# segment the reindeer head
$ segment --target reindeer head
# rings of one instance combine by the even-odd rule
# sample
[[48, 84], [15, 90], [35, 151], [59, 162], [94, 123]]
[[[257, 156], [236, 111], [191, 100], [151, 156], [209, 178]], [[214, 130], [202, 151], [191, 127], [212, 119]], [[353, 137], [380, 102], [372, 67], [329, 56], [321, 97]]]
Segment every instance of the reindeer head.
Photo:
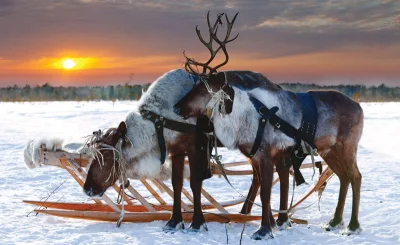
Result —
[[118, 128], [112, 128], [108, 130], [103, 134], [95, 132], [95, 136], [92, 141], [88, 143], [87, 147], [93, 149], [94, 157], [90, 166], [84, 186], [84, 192], [89, 196], [102, 196], [105, 191], [119, 179], [125, 183], [126, 179], [124, 171], [125, 164], [122, 153], [122, 148], [129, 144], [129, 140], [127, 140], [126, 134], [127, 130], [125, 122], [121, 122]]
[[[238, 14], [238, 12], [230, 22], [227, 16], [225, 13], [219, 14], [213, 26], [211, 26], [208, 11], [207, 18], [210, 38], [208, 42], [205, 41], [201, 35], [200, 30], [196, 26], [196, 32], [201, 43], [205, 45], [211, 54], [209, 60], [204, 63], [198, 62], [191, 58], [188, 58], [184, 51], [184, 56], [186, 60], [185, 65], [186, 72], [199, 77], [199, 81], [193, 89], [180, 101], [174, 107], [175, 112], [185, 118], [190, 117], [198, 117], [207, 116], [212, 118], [215, 109], [216, 109], [225, 114], [231, 113], [233, 104], [234, 94], [233, 88], [227, 83], [224, 72], [218, 74], [217, 69], [228, 63], [229, 57], [226, 47], [227, 43], [234, 41], [239, 35], [239, 34], [234, 37], [235, 38], [229, 39], [233, 25]], [[222, 40], [217, 37], [217, 33], [219, 25], [222, 25], [221, 17], [225, 14], [226, 20], [227, 31], [224, 39]], [[216, 56], [216, 55], [221, 49], [225, 56], [225, 61], [214, 67], [209, 66]], [[213, 47], [213, 40], [218, 44], [218, 48], [214, 51]], [[197, 70], [200, 66], [202, 69], [202, 74]]]

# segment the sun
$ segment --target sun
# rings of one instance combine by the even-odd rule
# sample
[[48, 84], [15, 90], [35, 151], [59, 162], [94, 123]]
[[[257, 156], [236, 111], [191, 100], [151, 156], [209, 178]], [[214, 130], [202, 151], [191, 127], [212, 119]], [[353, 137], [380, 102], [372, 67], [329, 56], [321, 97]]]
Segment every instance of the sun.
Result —
[[67, 59], [63, 61], [63, 68], [66, 69], [71, 69], [75, 67], [76, 66], [76, 62], [72, 59]]

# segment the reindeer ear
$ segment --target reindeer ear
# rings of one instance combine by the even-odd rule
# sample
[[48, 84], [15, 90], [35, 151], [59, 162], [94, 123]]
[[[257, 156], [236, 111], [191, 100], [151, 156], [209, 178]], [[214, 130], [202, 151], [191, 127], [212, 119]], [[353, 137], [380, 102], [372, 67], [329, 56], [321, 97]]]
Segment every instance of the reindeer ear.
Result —
[[127, 127], [125, 122], [123, 120], [119, 125], [117, 129], [118, 132], [123, 136], [125, 136], [127, 132]]

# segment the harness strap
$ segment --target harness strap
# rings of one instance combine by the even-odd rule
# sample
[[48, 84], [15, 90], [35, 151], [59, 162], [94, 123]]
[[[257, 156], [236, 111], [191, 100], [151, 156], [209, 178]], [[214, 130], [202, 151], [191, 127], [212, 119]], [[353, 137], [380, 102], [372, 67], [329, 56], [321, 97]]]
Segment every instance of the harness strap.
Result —
[[258, 150], [259, 146], [260, 146], [265, 127], [266, 123], [269, 122], [274, 128], [279, 130], [288, 136], [296, 140], [300, 136], [297, 129], [276, 115], [276, 113], [279, 109], [278, 107], [274, 107], [269, 109], [260, 101], [254, 97], [249, 97], [249, 98], [256, 110], [261, 116], [254, 145], [248, 157], [252, 158]]
[[184, 133], [189, 133], [191, 134], [196, 132], [196, 125], [180, 122], [171, 120], [158, 115], [150, 111], [146, 110], [141, 110], [140, 113], [143, 117], [155, 123], [156, 123], [156, 121], [162, 120], [163, 122], [162, 126], [166, 128]]
[[[288, 136], [294, 139], [298, 138], [299, 136], [298, 130], [294, 127], [276, 115], [275, 112], [268, 118], [268, 122], [276, 129], [278, 129]], [[265, 114], [269, 114], [271, 110], [276, 107], [269, 109], [260, 101], [254, 97], [249, 97], [250, 100], [253, 104], [255, 108], [258, 112], [261, 115]]]
[[184, 133], [196, 133], [196, 126], [194, 125], [180, 122], [167, 119], [152, 112], [147, 110], [141, 110], [140, 113], [141, 114], [143, 118], [147, 119], [153, 122], [155, 126], [155, 130], [157, 134], [157, 137], [160, 150], [160, 155], [161, 153], [160, 160], [161, 164], [165, 164], [166, 154], [166, 147], [164, 135], [164, 127], [172, 130]]
[[263, 105], [260, 101], [253, 97], [250, 97], [250, 101], [252, 102], [254, 106], [261, 116], [259, 120], [259, 124], [257, 132], [255, 141], [252, 148], [250, 152], [250, 154], [246, 155], [250, 158], [251, 158], [255, 155], [259, 148], [260, 147], [264, 132], [266, 124], [273, 117], [279, 109], [278, 107], [274, 107], [269, 110], [265, 105]]
[[311, 93], [296, 93], [296, 95], [300, 102], [301, 106], [302, 114], [302, 118], [301, 127], [299, 128], [300, 138], [306, 142], [310, 145], [312, 149], [316, 149], [314, 142], [314, 141], [318, 119], [318, 117], [317, 108], [313, 97]]
[[163, 164], [165, 163], [166, 155], [166, 147], [164, 135], [164, 121], [163, 117], [159, 117], [161, 118], [159, 119], [154, 122], [155, 130], [156, 132], [159, 145], [160, 151], [161, 156], [160, 157], [161, 164]]
[[[313, 157], [316, 152], [316, 148], [314, 141], [318, 117], [317, 110], [314, 99], [310, 93], [298, 93], [297, 95], [301, 105], [302, 111], [302, 120], [300, 129], [297, 129], [276, 115], [278, 108], [276, 107], [269, 109], [261, 102], [257, 99], [253, 97], [249, 97], [256, 110], [261, 116], [255, 141], [252, 149], [248, 157], [252, 158], [260, 146], [266, 123], [269, 122], [274, 128], [279, 130], [286, 135], [294, 139], [296, 143], [292, 150], [291, 156], [286, 162], [290, 163], [286, 167], [293, 166], [296, 184], [299, 185], [305, 182], [305, 181], [300, 171], [300, 167], [306, 156], [311, 153], [313, 162], [315, 161]], [[307, 145], [308, 150], [302, 150], [302, 142], [305, 147]]]

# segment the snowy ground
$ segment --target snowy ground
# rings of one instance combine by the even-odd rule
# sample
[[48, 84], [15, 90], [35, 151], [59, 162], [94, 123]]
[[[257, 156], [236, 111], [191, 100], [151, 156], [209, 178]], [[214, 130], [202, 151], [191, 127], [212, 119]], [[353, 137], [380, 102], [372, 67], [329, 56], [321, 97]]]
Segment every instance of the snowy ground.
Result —
[[[30, 213], [32, 206], [22, 203], [23, 199], [39, 200], [48, 196], [58, 185], [67, 180], [48, 200], [84, 202], [89, 200], [82, 192], [80, 187], [65, 171], [52, 167], [45, 167], [29, 170], [24, 165], [22, 154], [24, 145], [28, 139], [48, 135], [57, 135], [67, 138], [84, 136], [97, 129], [116, 126], [136, 104], [132, 102], [121, 102], [61, 103], [0, 103], [0, 150], [2, 154], [0, 161], [0, 244], [222, 244], [226, 244], [225, 225], [218, 223], [208, 223], [209, 232], [194, 234], [179, 232], [172, 234], [164, 234], [161, 229], [165, 222], [157, 221], [149, 223], [125, 223], [118, 229], [114, 223], [97, 222], [60, 218]], [[360, 212], [360, 221], [363, 231], [360, 235], [342, 236], [339, 231], [327, 232], [321, 229], [321, 225], [327, 222], [331, 217], [336, 204], [339, 190], [339, 183], [337, 177], [331, 178], [323, 195], [319, 211], [317, 203], [305, 210], [298, 211], [294, 216], [308, 220], [310, 225], [295, 225], [288, 230], [275, 232], [275, 239], [267, 241], [252, 241], [249, 237], [258, 228], [258, 222], [249, 222], [244, 232], [242, 244], [400, 244], [400, 160], [397, 138], [400, 134], [400, 103], [370, 103], [362, 105], [365, 113], [365, 123], [364, 134], [360, 144], [358, 159], [359, 167], [363, 177]], [[239, 196], [223, 179], [216, 177], [205, 182], [205, 188], [220, 201], [230, 200]], [[239, 224], [229, 224], [227, 228], [229, 244], [239, 244], [241, 230], [243, 226]], [[251, 176], [231, 178], [232, 184], [246, 195]], [[224, 150], [223, 154], [225, 162], [236, 161], [244, 158], [236, 152], [231, 152]], [[351, 188], [346, 203], [344, 216], [345, 222], [349, 221], [351, 210]], [[272, 208], [278, 208], [278, 184], [273, 189]], [[300, 196], [310, 186], [302, 186], [296, 189], [296, 197]], [[308, 182], [312, 183], [311, 176], [312, 170], [303, 171]], [[133, 181], [133, 186], [139, 190], [144, 190], [140, 184]], [[316, 196], [312, 196], [303, 205], [311, 204]], [[255, 207], [252, 213], [260, 213], [259, 207]], [[229, 210], [236, 212], [240, 210], [239, 206]]]

